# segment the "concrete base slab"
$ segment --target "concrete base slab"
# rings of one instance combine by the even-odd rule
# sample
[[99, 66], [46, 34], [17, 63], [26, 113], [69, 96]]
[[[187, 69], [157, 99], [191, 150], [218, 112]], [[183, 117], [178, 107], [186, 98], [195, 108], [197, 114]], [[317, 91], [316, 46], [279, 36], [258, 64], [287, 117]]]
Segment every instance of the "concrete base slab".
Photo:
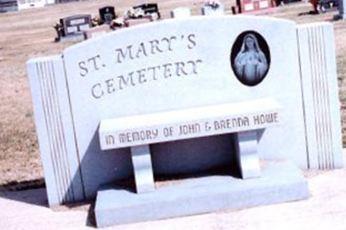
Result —
[[213, 176], [183, 180], [177, 184], [159, 188], [150, 193], [137, 194], [127, 190], [114, 188], [98, 191], [95, 209], [96, 222], [98, 227], [104, 227], [119, 224], [161, 219], [172, 217], [212, 212], [221, 210], [238, 209], [261, 205], [263, 205], [305, 199], [309, 197], [309, 193], [307, 183], [300, 171], [297, 167], [290, 163], [286, 162], [269, 162], [262, 167], [263, 174], [261, 178], [243, 180], [227, 176]]

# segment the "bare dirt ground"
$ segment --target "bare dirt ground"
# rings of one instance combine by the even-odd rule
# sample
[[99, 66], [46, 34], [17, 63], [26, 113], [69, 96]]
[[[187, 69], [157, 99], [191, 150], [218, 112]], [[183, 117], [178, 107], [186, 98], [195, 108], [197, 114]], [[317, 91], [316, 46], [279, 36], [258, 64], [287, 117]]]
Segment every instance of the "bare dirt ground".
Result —
[[[85, 1], [48, 6], [44, 8], [11, 13], [0, 14], [0, 142], [0, 185], [8, 185], [12, 183], [42, 179], [43, 175], [42, 167], [40, 162], [38, 146], [33, 118], [33, 111], [30, 90], [26, 72], [26, 62], [29, 58], [57, 54], [74, 43], [54, 43], [55, 31], [52, 27], [59, 18], [81, 13], [98, 15], [98, 8], [107, 5], [115, 5], [117, 13], [121, 15], [129, 6], [144, 3], [144, 1], [134, 0], [121, 0], [117, 1], [107, 0], [89, 0]], [[318, 15], [308, 15], [298, 16], [298, 14], [311, 10], [311, 6], [307, 3], [295, 3], [276, 8], [273, 12], [266, 14], [269, 16], [290, 19], [300, 23], [307, 23], [321, 21], [331, 21], [334, 25], [335, 31], [339, 84], [340, 82], [340, 99], [342, 103], [342, 118], [346, 121], [346, 45], [345, 41], [346, 33], [346, 21], [332, 21], [333, 15], [338, 13], [335, 11]], [[187, 6], [191, 8], [193, 15], [198, 15], [200, 7], [204, 1], [181, 0], [162, 0], [158, 2], [163, 18], [169, 18], [169, 10], [179, 6]], [[225, 4], [227, 14], [231, 14], [231, 7], [235, 1], [221, 1]], [[346, 143], [346, 137], [344, 132], [344, 143]], [[346, 131], [346, 124], [343, 129]]]

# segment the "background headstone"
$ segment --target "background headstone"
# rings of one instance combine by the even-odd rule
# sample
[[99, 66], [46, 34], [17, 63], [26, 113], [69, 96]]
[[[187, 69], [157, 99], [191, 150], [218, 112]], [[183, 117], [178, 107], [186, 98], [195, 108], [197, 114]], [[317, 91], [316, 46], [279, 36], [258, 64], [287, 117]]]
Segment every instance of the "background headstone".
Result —
[[81, 14], [79, 15], [75, 15], [63, 18], [60, 19], [60, 24], [61, 24], [63, 28], [64, 36], [74, 35], [83, 33], [83, 31], [85, 31], [91, 28], [91, 15], [85, 14]]
[[106, 6], [99, 9], [99, 11], [100, 18], [102, 25], [103, 23], [110, 24], [116, 17], [116, 16], [115, 12], [114, 7], [110, 6]]

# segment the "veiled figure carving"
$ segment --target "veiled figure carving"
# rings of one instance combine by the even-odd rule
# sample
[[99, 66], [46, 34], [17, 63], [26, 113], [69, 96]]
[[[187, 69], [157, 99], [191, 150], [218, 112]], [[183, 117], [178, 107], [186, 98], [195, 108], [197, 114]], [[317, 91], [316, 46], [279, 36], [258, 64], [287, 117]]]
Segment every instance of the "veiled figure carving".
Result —
[[258, 44], [257, 38], [253, 34], [249, 33], [244, 37], [241, 48], [234, 61], [235, 71], [238, 77], [241, 81], [251, 85], [258, 83], [264, 76], [268, 69], [268, 63], [264, 54]]

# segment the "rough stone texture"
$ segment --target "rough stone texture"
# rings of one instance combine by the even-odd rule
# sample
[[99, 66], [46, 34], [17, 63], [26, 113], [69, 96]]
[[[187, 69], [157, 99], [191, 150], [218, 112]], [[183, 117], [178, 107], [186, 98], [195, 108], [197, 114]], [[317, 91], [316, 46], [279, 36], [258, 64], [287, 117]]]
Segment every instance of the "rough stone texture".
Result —
[[277, 162], [269, 162], [264, 166], [262, 177], [254, 179], [241, 180], [230, 176], [211, 176], [184, 180], [173, 185], [169, 185], [160, 188], [151, 193], [139, 194], [134, 193], [128, 190], [118, 188], [102, 190], [98, 192], [95, 209], [96, 222], [98, 227], [104, 227], [116, 224], [121, 224], [159, 219], [217, 211], [228, 209], [236, 209], [249, 207], [303, 199], [308, 198], [309, 194], [307, 184], [299, 169], [291, 163]]

